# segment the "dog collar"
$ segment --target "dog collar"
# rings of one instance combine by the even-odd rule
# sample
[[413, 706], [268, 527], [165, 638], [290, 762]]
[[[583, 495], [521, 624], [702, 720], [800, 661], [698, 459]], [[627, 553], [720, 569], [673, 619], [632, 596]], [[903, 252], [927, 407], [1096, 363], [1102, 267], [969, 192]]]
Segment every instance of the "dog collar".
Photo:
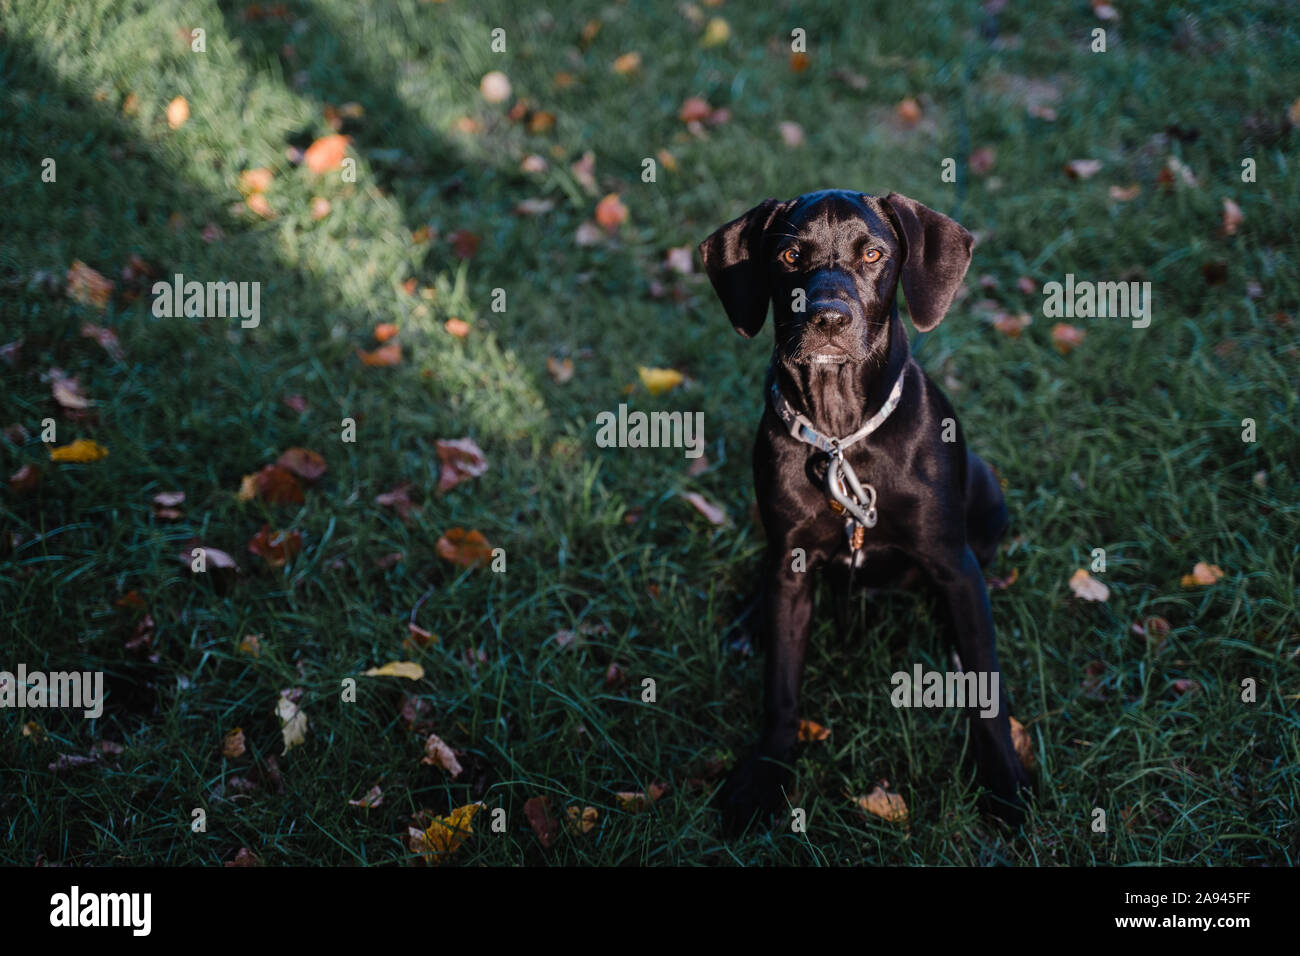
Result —
[[871, 434], [883, 424], [900, 402], [906, 370], [905, 364], [884, 404], [863, 426], [843, 439], [829, 438], [817, 431], [807, 417], [795, 411], [782, 394], [776, 379], [775, 366], [770, 368], [768, 393], [773, 409], [794, 438], [828, 453], [829, 459], [826, 475], [826, 489], [833, 509], [840, 514], [847, 513], [845, 529], [850, 548], [856, 552], [865, 544], [865, 530], [877, 524], [876, 493], [872, 484], [860, 482], [849, 462], [843, 456], [844, 449]]
[[840, 452], [876, 431], [896, 408], [901, 399], [906, 369], [905, 364], [884, 404], [862, 427], [842, 439], [830, 438], [817, 431], [807, 417], [797, 412], [784, 397], [777, 382], [774, 366], [769, 372], [770, 383], [768, 393], [773, 409], [786, 426], [791, 436], [828, 453]]

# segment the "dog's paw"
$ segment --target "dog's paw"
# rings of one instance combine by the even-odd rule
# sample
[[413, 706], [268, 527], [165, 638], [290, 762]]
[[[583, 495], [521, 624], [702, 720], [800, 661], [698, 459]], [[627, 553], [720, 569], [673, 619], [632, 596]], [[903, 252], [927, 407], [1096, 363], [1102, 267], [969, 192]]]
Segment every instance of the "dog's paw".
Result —
[[745, 759], [731, 771], [715, 800], [715, 807], [721, 811], [723, 832], [728, 836], [736, 836], [743, 832], [756, 817], [765, 825], [774, 814], [785, 809], [787, 805], [786, 796], [793, 776], [778, 763], [754, 755]]

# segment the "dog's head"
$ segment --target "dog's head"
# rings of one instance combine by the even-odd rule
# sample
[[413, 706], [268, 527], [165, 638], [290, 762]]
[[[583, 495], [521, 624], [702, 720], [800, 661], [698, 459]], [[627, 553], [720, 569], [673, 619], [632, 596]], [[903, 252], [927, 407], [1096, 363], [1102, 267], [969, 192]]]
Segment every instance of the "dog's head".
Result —
[[914, 325], [925, 332], [941, 322], [970, 264], [973, 236], [957, 222], [895, 192], [881, 198], [853, 191], [832, 190], [808, 194], [785, 202], [769, 199], [714, 232], [699, 247], [707, 273], [735, 328], [746, 338], [758, 334], [772, 300], [778, 352], [787, 361], [799, 364], [859, 362], [882, 357], [888, 346], [888, 330], [897, 284], [901, 282]]

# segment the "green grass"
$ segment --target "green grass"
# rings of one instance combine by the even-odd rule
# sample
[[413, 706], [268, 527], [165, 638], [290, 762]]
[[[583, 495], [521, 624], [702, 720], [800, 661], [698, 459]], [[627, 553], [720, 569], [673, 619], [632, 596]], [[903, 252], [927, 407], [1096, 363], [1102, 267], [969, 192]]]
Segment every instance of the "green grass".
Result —
[[[1297, 364], [1296, 131], [1288, 126], [1300, 30], [1284, 3], [1125, 6], [1105, 54], [1090, 53], [1087, 3], [1051, 3], [989, 16], [944, 3], [782, 12], [722, 4], [732, 38], [709, 50], [676, 5], [449, 3], [288, 3], [289, 18], [249, 19], [242, 4], [0, 1], [0, 342], [23, 341], [15, 364], [0, 363], [0, 425], [22, 422], [32, 437], [0, 443], [6, 475], [31, 462], [45, 473], [36, 493], [0, 492], [0, 668], [104, 670], [112, 692], [99, 722], [69, 711], [0, 711], [0, 861], [84, 864], [219, 864], [247, 845], [268, 865], [403, 862], [409, 817], [478, 800], [507, 811], [506, 833], [492, 833], [483, 815], [457, 860], [473, 864], [1295, 864], [1300, 797]], [[833, 730], [797, 760], [806, 835], [780, 827], [726, 844], [696, 778], [749, 748], [758, 716], [759, 662], [723, 651], [720, 639], [755, 578], [763, 539], [751, 516], [750, 452], [768, 347], [735, 337], [703, 277], [666, 275], [664, 251], [695, 242], [760, 199], [827, 187], [906, 192], [981, 234], [965, 297], [916, 348], [922, 365], [949, 390], [970, 442], [1005, 478], [1015, 539], [994, 570], [1020, 579], [992, 598], [1011, 709], [1034, 736], [1040, 800], [1022, 835], [1011, 839], [977, 814], [959, 716], [889, 707], [889, 673], [945, 660], [936, 607], [904, 595], [859, 604], [861, 626], [842, 636], [819, 614], [802, 710]], [[81, 260], [113, 279], [132, 254], [187, 278], [261, 281], [263, 324], [153, 317], [145, 300], [97, 312], [31, 280]], [[1060, 281], [1067, 272], [1102, 281], [1135, 275], [1154, 285], [1152, 326], [1084, 319], [1085, 344], [1059, 356], [1039, 304], [1015, 280]], [[680, 452], [596, 448], [595, 416], [619, 404], [704, 412], [710, 469], [692, 477]], [[330, 469], [300, 508], [237, 501], [240, 479], [297, 444], [323, 453]], [[350, 126], [357, 183], [291, 166], [285, 151], [327, 133], [325, 105], [362, 104]], [[592, 149], [601, 193], [619, 191], [631, 215], [616, 241], [588, 248], [573, 239], [595, 205], [568, 170]], [[542, 849], [524, 819], [527, 798], [599, 809], [596, 829]], [[450, 527], [476, 528], [507, 551], [507, 573], [459, 569], [436, 556], [436, 539]], [[435, 440], [471, 435], [489, 455], [487, 474], [438, 497]], [[503, 69], [519, 95], [558, 117], [553, 131], [535, 135], [478, 96], [481, 75]], [[459, 779], [419, 763], [424, 737], [399, 719], [404, 691], [429, 703], [428, 726], [462, 754]], [[423, 681], [357, 676], [401, 657], [412, 607], [441, 641], [419, 654]], [[885, 777], [909, 803], [910, 830], [860, 815], [849, 799]], [[233, 583], [191, 574], [175, 556], [191, 537], [232, 553], [244, 570]], [[245, 551], [263, 523], [302, 532], [303, 552], [278, 572]], [[273, 221], [232, 212], [240, 170], [271, 166]], [[60, 443], [93, 436], [111, 451], [94, 465], [52, 465], [38, 432], [55, 417]], [[1108, 604], [1080, 604], [1065, 583], [1096, 546], [1107, 549]], [[378, 322], [397, 322], [406, 360], [398, 368], [364, 368], [356, 357]], [[98, 421], [68, 419], [50, 397], [49, 367], [79, 376]], [[311, 727], [305, 744], [282, 755], [276, 699], [299, 686]], [[138, 617], [113, 605], [136, 588], [156, 623], [155, 662], [125, 649]], [[974, 306], [987, 296], [1036, 318], [1018, 341], [999, 336]], [[731, 110], [731, 122], [693, 137], [676, 116], [692, 94]], [[372, 499], [401, 481], [413, 482], [421, 509], [408, 526]], [[657, 398], [636, 384], [638, 365], [680, 368], [688, 384]], [[49, 764], [106, 739], [123, 753], [60, 776]], [[621, 810], [614, 794], [660, 781], [672, 789], [646, 814]], [[694, 489], [726, 508], [731, 525], [713, 529], [677, 494]], [[1196, 172], [1198, 187], [1160, 190], [1155, 176], [1171, 154]], [[78, 331], [86, 320], [114, 327], [126, 354], [118, 363]], [[1216, 587], [1182, 590], [1178, 578], [1203, 559], [1226, 570]], [[1166, 645], [1148, 648], [1129, 625], [1152, 614], [1173, 625]], [[184, 489], [183, 520], [154, 519], [152, 494]], [[459, 262], [445, 237], [460, 228], [482, 236], [477, 255]], [[1025, 94], [1055, 89], [1055, 123], [1027, 114]], [[919, 97], [925, 119], [905, 131], [891, 117], [903, 96]], [[989, 175], [967, 176], [964, 157], [985, 144], [998, 150]], [[1075, 157], [1104, 160], [1096, 178], [1072, 182], [1061, 167]], [[788, 36], [807, 30], [810, 68], [788, 68]], [[678, 164], [644, 184], [640, 162], [663, 148]], [[176, 94], [189, 100], [191, 120], [171, 132], [162, 111]], [[545, 371], [547, 356], [574, 357], [576, 376], [560, 386]], [[1227, 196], [1246, 214], [1238, 236], [1217, 230]], [[221, 736], [243, 726], [249, 754], [223, 760]], [[802, 122], [805, 146], [782, 146], [779, 121]], [[385, 801], [369, 812], [346, 804], [378, 783]], [[512, 214], [522, 198], [556, 201], [538, 218]], [[208, 52], [192, 53], [177, 31], [204, 27]], [[520, 158], [535, 151], [551, 162], [545, 174], [521, 173]], [[610, 63], [635, 49], [641, 71], [618, 76]], [[551, 635], [599, 624], [567, 651]], [[1109, 185], [1142, 184], [1133, 202], [1112, 202]], [[236, 651], [247, 633], [264, 635], [259, 659]], [[442, 330], [450, 315], [472, 323], [464, 342]], [[506, 27], [508, 52], [490, 52], [490, 30]], [[940, 180], [942, 158], [958, 158], [958, 182]], [[1104, 665], [1099, 692], [1084, 688], [1092, 661]], [[611, 661], [625, 668], [626, 685], [604, 686]], [[311, 220], [312, 196], [332, 201], [329, 217]], [[358, 677], [356, 703], [339, 701], [345, 677]], [[1093, 807], [1108, 811], [1108, 833], [1091, 832]], [[656, 680], [657, 703], [640, 702], [641, 678]], [[1220, 286], [1201, 276], [1210, 261], [1227, 266]], [[57, 182], [41, 183], [42, 158], [58, 161]], [[357, 442], [340, 441], [342, 418], [358, 421]], [[1258, 702], [1240, 702], [1245, 677], [1258, 681]], [[1240, 181], [1242, 158], [1256, 160], [1258, 182]], [[1256, 420], [1258, 441], [1241, 442], [1242, 418]], [[441, 237], [416, 245], [410, 233], [427, 224]], [[281, 403], [292, 392], [311, 404], [301, 415]], [[411, 276], [432, 298], [404, 293]]]

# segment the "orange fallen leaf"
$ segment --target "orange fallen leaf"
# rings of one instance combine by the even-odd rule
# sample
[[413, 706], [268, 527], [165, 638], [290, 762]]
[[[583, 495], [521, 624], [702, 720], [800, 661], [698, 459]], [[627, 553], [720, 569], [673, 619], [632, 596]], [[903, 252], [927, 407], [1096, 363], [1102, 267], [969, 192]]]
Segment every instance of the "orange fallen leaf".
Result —
[[102, 310], [106, 308], [113, 289], [113, 283], [98, 272], [80, 260], [74, 260], [66, 273], [66, 295], [74, 301]]
[[682, 102], [679, 112], [679, 118], [684, 123], [701, 122], [709, 118], [712, 114], [713, 110], [708, 101], [700, 97], [691, 97]]
[[448, 817], [436, 817], [430, 825], [423, 833], [424, 855], [426, 862], [437, 865], [454, 855], [468, 837], [472, 835], [472, 820], [475, 815], [484, 805], [480, 802], [456, 808]]
[[907, 97], [898, 103], [895, 109], [896, 116], [903, 125], [909, 127], [915, 126], [921, 119], [923, 114], [921, 106], [915, 98]]
[[235, 727], [223, 737], [221, 749], [222, 756], [228, 759], [235, 759], [244, 755], [246, 751], [246, 743], [244, 733], [240, 727]]
[[115, 606], [127, 610], [144, 610], [146, 606], [145, 602], [138, 590], [132, 589], [114, 602]]
[[173, 130], [179, 129], [188, 119], [190, 115], [190, 110], [186, 99], [182, 96], [177, 96], [170, 101], [166, 108], [166, 117], [169, 127]]
[[250, 553], [263, 559], [273, 568], [282, 568], [302, 549], [302, 537], [299, 531], [271, 531], [269, 524], [264, 524], [257, 534], [248, 542], [248, 549]]
[[992, 323], [995, 330], [1011, 339], [1018, 339], [1025, 328], [1033, 322], [1028, 313], [1013, 314], [999, 311], [995, 316]]
[[546, 363], [548, 373], [557, 384], [564, 384], [572, 379], [574, 372], [574, 364], [571, 358], [556, 359], [552, 356], [548, 356]]
[[236, 648], [237, 652], [247, 654], [255, 658], [260, 658], [262, 634], [247, 634], [241, 640], [239, 644]]
[[789, 58], [789, 67], [793, 73], [801, 73], [807, 70], [810, 63], [810, 59], [807, 53], [801, 52], [793, 52]]
[[394, 323], [381, 323], [375, 326], [374, 332], [374, 336], [377, 341], [381, 343], [386, 342], [398, 334], [398, 326]]
[[458, 338], [466, 338], [471, 330], [470, 324], [457, 317], [451, 317], [444, 324], [444, 329], [450, 334]]
[[299, 447], [292, 447], [283, 452], [277, 460], [276, 464], [309, 482], [315, 482], [327, 471], [327, 465], [321, 455], [308, 449]]
[[597, 809], [589, 806], [582, 808], [571, 806], [566, 809], [568, 829], [573, 835], [584, 835], [591, 832], [594, 828], [598, 819], [599, 813]]
[[363, 365], [370, 367], [385, 367], [398, 365], [402, 360], [402, 352], [400, 344], [395, 342], [391, 342], [369, 352], [357, 348], [357, 354]]
[[303, 163], [312, 173], [320, 175], [340, 167], [346, 155], [349, 137], [338, 134], [332, 134], [315, 140], [303, 154]]
[[1010, 574], [1004, 578], [991, 578], [987, 579], [987, 587], [990, 592], [1006, 590], [1018, 580], [1018, 568], [1013, 568]]
[[831, 731], [813, 720], [801, 719], [798, 730], [798, 741], [805, 742], [824, 741], [830, 737]]
[[238, 184], [240, 192], [246, 195], [264, 192], [270, 188], [274, 175], [271, 169], [264, 167], [254, 168], [240, 172]]
[[436, 543], [436, 553], [445, 560], [467, 567], [485, 566], [492, 559], [492, 548], [483, 534], [476, 530], [467, 530], [458, 527], [449, 529]]
[[600, 200], [595, 209], [595, 219], [598, 225], [610, 233], [616, 232], [627, 219], [629, 212], [617, 193], [610, 193]]
[[[271, 504], [302, 504], [305, 500], [301, 486], [293, 473], [280, 464], [266, 466], [253, 476], [253, 488], [257, 497]], [[241, 488], [241, 499], [247, 489], [247, 476]]]
[[613, 63], [613, 70], [620, 75], [627, 75], [637, 71], [640, 67], [642, 62], [640, 53], [633, 51], [624, 54], [616, 58]]
[[647, 809], [667, 791], [667, 785], [660, 783], [652, 783], [646, 791], [624, 791], [615, 793], [616, 799], [622, 809], [628, 812], [635, 813], [642, 812]]
[[1063, 323], [1058, 323], [1053, 326], [1051, 334], [1053, 344], [1057, 351], [1063, 355], [1067, 354], [1083, 342], [1087, 332], [1074, 326]]
[[1093, 577], [1089, 572], [1083, 569], [1077, 569], [1070, 578], [1068, 584], [1072, 592], [1082, 600], [1096, 602], [1106, 602], [1109, 597], [1109, 588], [1102, 582]]
[[1224, 577], [1224, 572], [1219, 566], [1197, 561], [1191, 574], [1182, 576], [1180, 583], [1183, 588], [1212, 585]]

